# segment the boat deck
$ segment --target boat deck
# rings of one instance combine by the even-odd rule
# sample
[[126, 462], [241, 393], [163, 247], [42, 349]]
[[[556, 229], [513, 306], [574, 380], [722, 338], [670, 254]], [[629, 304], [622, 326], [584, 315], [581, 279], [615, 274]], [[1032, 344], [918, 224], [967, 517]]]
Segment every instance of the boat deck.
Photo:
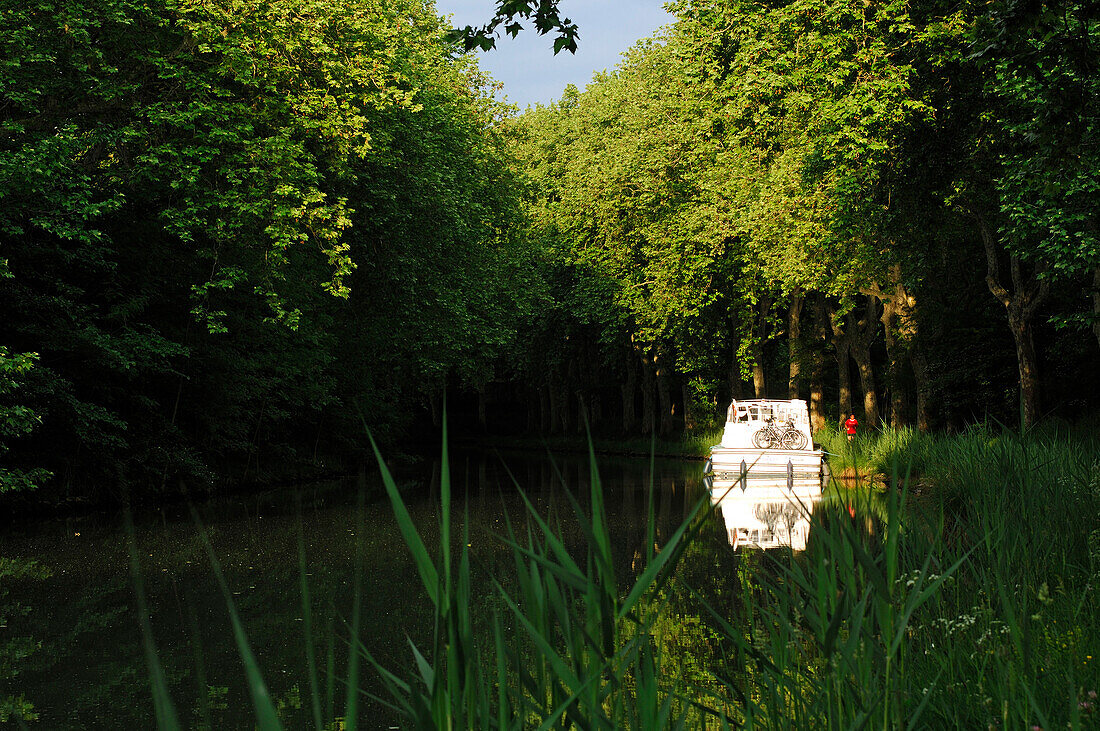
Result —
[[746, 487], [770, 483], [786, 485], [789, 479], [794, 488], [822, 487], [825, 469], [824, 453], [819, 450], [793, 450], [714, 447], [711, 452], [709, 472], [715, 486], [739, 480], [744, 472], [747, 482]]

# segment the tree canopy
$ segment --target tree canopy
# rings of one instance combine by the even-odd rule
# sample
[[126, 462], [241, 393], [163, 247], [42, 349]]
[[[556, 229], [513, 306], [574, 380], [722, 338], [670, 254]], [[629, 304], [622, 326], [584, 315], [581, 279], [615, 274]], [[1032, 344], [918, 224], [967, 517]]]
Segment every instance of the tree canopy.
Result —
[[455, 33], [420, 0], [149, 2], [5, 2], [0, 22], [0, 360], [0, 444], [4, 490], [50, 484], [56, 500], [112, 497], [270, 475], [279, 465], [345, 463], [362, 449], [361, 414], [374, 435], [390, 441], [430, 426], [448, 393], [459, 416], [476, 401], [477, 429], [508, 428], [669, 433], [714, 422], [732, 396], [808, 397], [817, 422], [857, 409], [868, 422], [956, 425], [988, 415], [1034, 423], [1052, 408], [1071, 416], [1094, 400], [1100, 313], [1097, 219], [1095, 7], [1070, 1], [1036, 6], [878, 2], [681, 0], [669, 6], [678, 21], [625, 53], [620, 66], [520, 116], [494, 102], [469, 50], [527, 22], [555, 37], [555, 51], [574, 50], [579, 31], [552, 2], [500, 2], [485, 26]]

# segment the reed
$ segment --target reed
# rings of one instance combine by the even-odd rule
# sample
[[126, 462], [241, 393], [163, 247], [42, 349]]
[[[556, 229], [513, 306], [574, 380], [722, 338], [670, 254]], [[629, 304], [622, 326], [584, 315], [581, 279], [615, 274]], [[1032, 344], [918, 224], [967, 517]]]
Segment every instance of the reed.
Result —
[[[850, 466], [871, 464], [887, 476], [880, 487], [837, 488], [812, 510], [812, 529], [805, 553], [744, 551], [721, 558], [709, 501], [704, 497], [663, 545], [657, 547], [651, 484], [645, 550], [633, 572], [617, 572], [594, 452], [589, 450], [590, 490], [584, 502], [562, 485], [571, 513], [545, 516], [525, 495], [526, 512], [507, 521], [500, 539], [512, 555], [509, 574], [496, 573], [488, 584], [473, 573], [466, 525], [455, 535], [451, 480], [444, 449], [438, 546], [427, 547], [377, 449], [385, 491], [434, 612], [434, 639], [424, 647], [410, 643], [407, 669], [386, 668], [367, 651], [352, 611], [347, 675], [334, 680], [332, 627], [324, 680], [309, 654], [312, 721], [318, 726], [355, 728], [364, 679], [358, 665], [382, 679], [383, 695], [375, 698], [403, 728], [545, 729], [758, 728], [1091, 728], [1099, 722], [1096, 693], [1100, 682], [1100, 610], [1100, 445], [1092, 430], [1047, 429], [1021, 433], [981, 425], [959, 435], [934, 437], [903, 431], [860, 436], [844, 458]], [[212, 551], [202, 537], [224, 592], [262, 729], [278, 726]], [[161, 727], [175, 726], [149, 631], [143, 630]], [[343, 714], [333, 718], [333, 682], [349, 690]], [[298, 544], [303, 612], [309, 612], [304, 549]], [[819, 435], [826, 444], [848, 444], [836, 433]], [[565, 542], [565, 523], [581, 542]], [[141, 603], [141, 584], [135, 561], [135, 587]], [[326, 711], [320, 709], [320, 688], [326, 688]]]
[[[663, 657], [651, 631], [664, 605], [660, 590], [674, 573], [678, 559], [691, 540], [702, 500], [657, 554], [651, 551], [639, 576], [622, 591], [612, 560], [612, 550], [594, 452], [590, 451], [591, 486], [587, 509], [565, 488], [586, 545], [580, 556], [569, 550], [552, 519], [544, 518], [517, 485], [528, 510], [522, 528], [509, 521], [504, 540], [514, 553], [515, 577], [508, 585], [495, 581], [496, 610], [489, 621], [489, 637], [479, 632], [470, 610], [470, 555], [463, 540], [457, 557], [452, 561], [450, 540], [450, 477], [445, 468], [441, 476], [442, 522], [437, 565], [424, 547], [380, 454], [381, 475], [406, 541], [417, 562], [424, 587], [436, 608], [436, 640], [432, 648], [412, 648], [416, 671], [404, 678], [368, 658], [390, 689], [389, 704], [409, 728], [670, 728], [700, 721], [712, 712], [705, 704], [661, 682]], [[654, 532], [651, 512], [649, 534]]]
[[[697, 625], [698, 617], [668, 612], [662, 598], [665, 585], [678, 582], [669, 562], [645, 571], [620, 605], [605, 556], [606, 536], [601, 527], [598, 479], [593, 479], [592, 513], [586, 516], [590, 549], [583, 563], [572, 559], [532, 507], [530, 517], [539, 528], [521, 541], [510, 535], [520, 578], [518, 599], [497, 586], [520, 629], [522, 649], [507, 647], [501, 618], [494, 627], [497, 644], [489, 662], [496, 672], [475, 680], [496, 687], [493, 722], [480, 727], [664, 728], [674, 722], [717, 728], [745, 725], [754, 728], [1086, 727], [1096, 720], [1098, 614], [1096, 600], [1100, 451], [1085, 435], [1005, 432], [984, 425], [957, 436], [928, 437], [906, 429], [863, 436], [837, 460], [841, 465], [870, 466], [887, 475], [885, 488], [838, 490], [815, 510], [811, 545], [802, 556], [776, 550], [756, 557], [747, 553], [735, 578], [739, 602], [719, 607], [700, 592], [692, 592], [707, 629], [698, 640], [721, 648], [721, 661], [690, 677], [661, 674], [705, 647], [673, 640]], [[656, 557], [685, 550], [705, 521], [693, 517]], [[637, 611], [627, 632], [618, 623]], [[840, 435], [824, 435], [835, 447]]]

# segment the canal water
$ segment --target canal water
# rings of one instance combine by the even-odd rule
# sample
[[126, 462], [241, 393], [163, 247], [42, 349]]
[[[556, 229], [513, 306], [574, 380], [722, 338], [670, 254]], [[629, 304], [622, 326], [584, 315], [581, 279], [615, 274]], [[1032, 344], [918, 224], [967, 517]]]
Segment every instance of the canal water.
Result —
[[[433, 627], [431, 610], [386, 498], [371, 498], [357, 511], [362, 480], [350, 479], [212, 501], [195, 506], [268, 687], [287, 728], [310, 728], [312, 717], [300, 581], [303, 571], [308, 578], [319, 691], [326, 721], [343, 715], [357, 530], [363, 525], [362, 643], [380, 662], [402, 674], [413, 665], [408, 642], [430, 648]], [[122, 517], [95, 516], [12, 527], [0, 541], [0, 605], [7, 622], [0, 629], [7, 656], [1, 695], [32, 703], [40, 729], [149, 728], [155, 726], [131, 564], [131, 544]], [[200, 528], [185, 504], [134, 517], [133, 540], [153, 638], [181, 724], [188, 728], [254, 728], [255, 721], [226, 603], [205, 550]], [[587, 457], [472, 453], [452, 454], [455, 534], [461, 538], [465, 527], [482, 600], [488, 604], [492, 577], [512, 564], [511, 551], [500, 541], [509, 516], [514, 525], [523, 525], [522, 487], [542, 514], [559, 516], [567, 545], [583, 545], [565, 485], [587, 506], [590, 481]], [[600, 474], [617, 571], [625, 586], [641, 568], [639, 559], [645, 553], [647, 502], [651, 489], [659, 545], [707, 495], [700, 461], [631, 459], [600, 458]], [[397, 474], [405, 499], [427, 547], [438, 547], [439, 464], [426, 460]], [[738, 535], [718, 511], [707, 513], [695, 557], [703, 556], [702, 574], [734, 576], [738, 559], [730, 544]], [[363, 728], [387, 728], [391, 720], [378, 702], [362, 699]], [[757, 509], [756, 537], [764, 525], [792, 521]], [[367, 693], [385, 694], [368, 667], [360, 684]], [[380, 488], [368, 476], [366, 493], [377, 495]], [[303, 537], [305, 563], [299, 559], [299, 534]]]

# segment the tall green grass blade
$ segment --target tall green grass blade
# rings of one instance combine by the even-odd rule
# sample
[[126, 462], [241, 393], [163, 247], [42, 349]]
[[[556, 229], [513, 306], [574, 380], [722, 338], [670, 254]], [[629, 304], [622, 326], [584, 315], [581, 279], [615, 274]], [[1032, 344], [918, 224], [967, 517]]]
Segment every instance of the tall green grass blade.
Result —
[[648, 565], [636, 581], [630, 592], [618, 608], [618, 620], [628, 616], [648, 590], [660, 586], [666, 580], [689, 541], [684, 538], [693, 527], [692, 522], [705, 503], [709, 505], [709, 500], [700, 500], [689, 513], [686, 519], [667, 541], [664, 547]]
[[907, 731], [913, 731], [921, 727], [919, 721], [930, 701], [943, 673], [942, 668], [925, 692], [923, 694], [920, 702], [917, 707], [910, 716], [906, 727]]
[[425, 687], [432, 688], [435, 684], [435, 670], [412, 641], [411, 639], [407, 638], [407, 642], [411, 649], [417, 667], [421, 675], [421, 679]]
[[145, 595], [142, 574], [136, 548], [135, 533], [131, 513], [127, 506], [124, 514], [131, 573], [142, 637], [142, 643], [154, 705], [154, 710], [158, 728], [172, 730], [181, 728], [168, 688], [167, 681], [159, 659], [154, 640]]
[[588, 449], [590, 480], [591, 504], [591, 527], [592, 541], [590, 545], [595, 549], [600, 581], [608, 591], [615, 591], [614, 576], [611, 554], [611, 542], [606, 521], [606, 512], [602, 487], [593, 444], [591, 434], [588, 434]]
[[846, 593], [838, 599], [838, 607], [832, 619], [829, 623], [824, 634], [822, 645], [822, 652], [827, 659], [832, 656], [836, 640], [842, 623], [845, 618], [845, 614], [841, 610], [846, 601]]
[[555, 563], [551, 563], [548, 558], [540, 559], [532, 553], [530, 557], [537, 560], [546, 567], [555, 569], [555, 574], [566, 580], [570, 577], [577, 578], [576, 588], [582, 589], [586, 586], [587, 576], [576, 563], [562, 541], [556, 537], [555, 532], [543, 518], [539, 515], [537, 510], [524, 491], [520, 490], [518, 493], [523, 501], [528, 512], [528, 517], [534, 521], [546, 541], [547, 547], [551, 550]]
[[651, 443], [647, 491], [646, 544], [645, 556], [647, 565], [652, 562], [653, 557], [656, 546], [655, 494], [655, 471], [656, 435], [654, 431], [651, 435]]
[[325, 645], [326, 649], [325, 698], [326, 718], [331, 719], [335, 718], [335, 685], [336, 681], [335, 658], [335, 613], [330, 609], [328, 620]]
[[362, 656], [366, 661], [378, 670], [381, 678], [387, 685], [391, 685], [403, 694], [411, 692], [412, 686], [392, 672], [388, 670], [377, 661], [360, 639], [353, 642], [356, 652]]
[[[587, 589], [589, 585], [587, 574], [575, 566], [563, 566], [553, 557], [547, 556], [530, 546], [525, 547], [509, 539], [502, 539], [502, 542], [523, 557], [530, 559], [533, 567], [539, 567], [552, 574], [573, 589], [582, 591]], [[545, 590], [538, 580], [538, 573], [536, 568], [529, 569], [532, 577], [529, 581], [533, 584], [532, 592], [541, 592]], [[551, 538], [547, 543], [554, 542]]]
[[859, 543], [858, 541], [853, 540], [848, 544], [851, 548], [855, 557], [863, 568], [866, 576], [872, 583], [876, 591], [880, 597], [890, 597], [890, 589], [883, 574], [882, 570], [877, 566], [875, 561]]
[[444, 590], [445, 596], [451, 596], [451, 525], [450, 521], [451, 509], [451, 485], [449, 464], [448, 447], [446, 404], [444, 404], [443, 410], [442, 433], [440, 490], [441, 494], [441, 506], [440, 521], [441, 525], [440, 542], [444, 575]]
[[385, 464], [379, 449], [373, 438], [368, 432], [368, 438], [380, 469], [383, 483], [395, 514], [400, 531], [407, 546], [412, 554], [423, 584], [432, 602], [437, 608], [441, 608], [440, 599], [440, 581], [438, 572], [433, 561], [424, 544], [406, 507], [394, 480]]
[[498, 729], [510, 729], [510, 705], [508, 671], [508, 666], [502, 625], [499, 615], [493, 614], [492, 623], [495, 657], [496, 681], [497, 696], [496, 700], [497, 708], [496, 720]]
[[230, 591], [215, 552], [197, 510], [191, 504], [190, 509], [193, 520], [197, 528], [200, 539], [210, 561], [215, 578], [226, 602], [236, 644], [243, 663], [250, 694], [260, 731], [272, 731], [282, 728], [276, 709], [265, 684], [258, 664], [252, 652]]
[[558, 724], [561, 719], [568, 717], [579, 728], [585, 731], [593, 728], [591, 721], [580, 714], [576, 708], [576, 702], [591, 684], [595, 682], [597, 675], [593, 677], [579, 687], [553, 710], [547, 716], [538, 727], [538, 731], [548, 731]]

